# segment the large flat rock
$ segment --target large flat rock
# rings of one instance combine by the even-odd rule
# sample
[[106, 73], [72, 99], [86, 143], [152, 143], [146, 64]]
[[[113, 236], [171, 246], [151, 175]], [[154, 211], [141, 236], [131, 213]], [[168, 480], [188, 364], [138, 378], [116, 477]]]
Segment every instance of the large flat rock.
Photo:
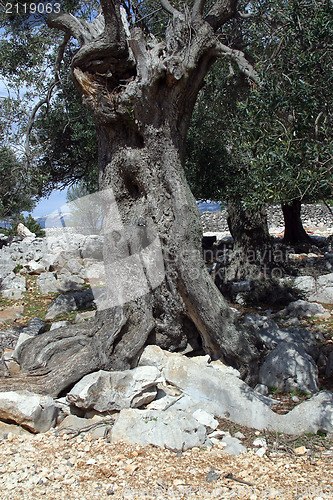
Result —
[[238, 424], [262, 430], [262, 429], [293, 434], [300, 434], [306, 432], [316, 433], [318, 430], [326, 432], [333, 432], [333, 393], [326, 391], [320, 392], [285, 415], [276, 414], [271, 409], [272, 401], [258, 393], [237, 377], [221, 369], [217, 370], [213, 366], [201, 364], [192, 359], [177, 353], [170, 353], [155, 346], [147, 346], [140, 359], [140, 365], [149, 365], [159, 367], [167, 382], [175, 386], [183, 392], [184, 396], [175, 403], [172, 407], [187, 409], [191, 406], [195, 409], [201, 408], [218, 417], [227, 418]]
[[113, 442], [118, 441], [123, 441], [131, 443], [137, 443], [144, 446], [150, 444], [173, 450], [178, 450], [183, 451], [193, 447], [203, 445], [207, 440], [206, 428], [198, 422], [191, 414], [183, 411], [171, 409], [165, 411], [151, 410], [125, 409], [120, 412], [115, 423], [111, 433], [111, 438]]

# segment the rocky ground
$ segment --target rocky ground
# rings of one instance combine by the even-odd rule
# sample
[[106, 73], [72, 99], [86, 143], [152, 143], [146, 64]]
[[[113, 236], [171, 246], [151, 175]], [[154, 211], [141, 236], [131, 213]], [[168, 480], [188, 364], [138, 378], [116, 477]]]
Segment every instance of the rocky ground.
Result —
[[109, 443], [102, 439], [92, 440], [89, 435], [81, 435], [71, 440], [69, 436], [57, 437], [51, 432], [30, 438], [13, 435], [1, 443], [2, 464], [0, 468], [0, 494], [2, 499], [18, 500], [47, 498], [56, 500], [77, 498], [81, 500], [99, 499], [186, 499], [275, 499], [328, 499], [333, 497], [332, 464], [332, 448], [326, 443], [314, 451], [297, 446], [297, 440], [289, 442], [277, 437], [268, 454], [259, 458], [252, 446], [249, 452], [235, 457], [223, 453], [223, 449], [215, 447], [205, 449], [194, 448], [188, 451], [176, 453], [151, 446], [142, 447], [123, 443]]
[[[60, 499], [64, 498], [97, 499], [111, 498], [120, 499], [176, 499], [209, 498], [216, 499], [241, 498], [253, 500], [276, 498], [287, 499], [333, 499], [333, 436], [319, 433], [296, 436], [273, 432], [257, 431], [233, 423], [227, 419], [219, 419], [218, 431], [223, 435], [230, 435], [237, 438], [247, 450], [237, 456], [226, 454], [225, 445], [221, 440], [208, 447], [203, 446], [176, 452], [154, 446], [143, 446], [109, 442], [108, 433], [103, 431], [104, 437], [95, 437], [91, 430], [82, 429], [75, 433], [65, 429], [61, 432], [53, 429], [43, 434], [31, 435], [17, 426], [0, 427], [0, 454], [2, 458], [0, 466], [0, 499]], [[20, 328], [27, 325], [28, 321], [37, 316], [45, 320], [46, 311], [60, 292], [40, 293], [37, 284], [38, 275], [26, 274], [26, 292], [18, 299], [0, 298], [1, 343], [3, 347], [14, 348]], [[333, 322], [330, 313], [324, 317], [289, 318], [285, 316], [276, 316], [276, 321], [285, 325], [288, 321], [324, 334], [326, 344], [332, 343]], [[333, 235], [333, 224], [326, 207], [304, 207], [305, 225], [318, 235]], [[277, 391], [269, 395], [277, 401], [275, 412], [284, 414], [309, 397], [302, 392], [284, 393]], [[224, 213], [206, 214], [202, 215], [205, 231], [227, 231]], [[48, 321], [83, 321], [82, 312], [72, 311], [63, 313]], [[281, 215], [277, 208], [270, 216], [270, 231], [278, 235], [282, 225]], [[262, 313], [261, 308], [242, 310], [242, 306], [237, 305], [241, 313], [256, 312]], [[331, 311], [331, 305], [324, 304], [326, 309]]]

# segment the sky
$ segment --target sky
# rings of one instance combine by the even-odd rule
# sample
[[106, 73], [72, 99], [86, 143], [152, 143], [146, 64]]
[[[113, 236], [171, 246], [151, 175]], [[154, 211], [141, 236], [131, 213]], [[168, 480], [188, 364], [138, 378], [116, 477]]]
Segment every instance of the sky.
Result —
[[38, 203], [35, 208], [32, 212], [32, 217], [39, 217], [43, 216], [48, 215], [61, 208], [62, 211], [66, 210], [63, 206], [66, 202], [66, 198], [67, 190], [54, 190], [48, 198], [42, 198]]

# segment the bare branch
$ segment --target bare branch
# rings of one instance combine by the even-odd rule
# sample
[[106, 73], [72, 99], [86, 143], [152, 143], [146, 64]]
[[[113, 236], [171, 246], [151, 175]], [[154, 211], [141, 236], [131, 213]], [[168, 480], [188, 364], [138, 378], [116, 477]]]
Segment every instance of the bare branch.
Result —
[[321, 118], [324, 114], [322, 110], [318, 115], [315, 121], [315, 136], [316, 140], [318, 140], [319, 130], [319, 123]]
[[164, 10], [171, 15], [177, 17], [183, 17], [183, 14], [175, 8], [170, 4], [169, 0], [160, 0], [161, 5]]
[[206, 2], [206, 0], [195, 0], [192, 10], [192, 18], [199, 16], [201, 17], [203, 12], [204, 6]]
[[330, 213], [333, 218], [333, 213], [332, 209], [328, 204], [327, 202], [321, 194], [321, 199], [324, 204]]
[[124, 43], [126, 39], [126, 35], [121, 15], [121, 6], [119, 1], [115, 0], [100, 0], [102, 8], [105, 21], [105, 28], [104, 32], [109, 41], [115, 44], [120, 43]]
[[255, 14], [253, 13], [247, 13], [237, 12], [237, 17], [238, 17], [245, 20], [255, 17]]
[[55, 64], [55, 76], [54, 80], [49, 89], [46, 97], [40, 100], [35, 106], [29, 118], [28, 123], [26, 134], [25, 143], [25, 158], [26, 156], [25, 164], [27, 170], [30, 162], [29, 159], [30, 137], [35, 118], [38, 111], [45, 104], [49, 105], [50, 100], [54, 89], [60, 82], [60, 67], [63, 57], [66, 46], [70, 38], [70, 34], [66, 33], [64, 37], [63, 41], [59, 47], [57, 57]]
[[55, 64], [55, 71], [56, 79], [57, 77], [60, 82], [60, 77], [59, 73], [60, 71], [60, 67], [63, 57], [66, 46], [70, 38], [70, 35], [68, 34], [67, 33], [64, 37], [62, 44], [59, 47], [57, 57]]
[[48, 26], [52, 28], [56, 28], [61, 30], [77, 39], [81, 46], [91, 41], [104, 30], [104, 18], [102, 14], [99, 14], [91, 24], [85, 20], [77, 18], [71, 14], [66, 13], [54, 14], [55, 13], [48, 15], [47, 22]]
[[59, 29], [63, 31], [77, 39], [82, 46], [85, 42], [85, 39], [82, 33], [82, 29], [79, 20], [72, 15], [67, 13], [55, 14], [53, 13], [48, 16], [47, 20], [47, 24], [49, 27]]
[[219, 42], [215, 49], [215, 55], [222, 57], [225, 57], [237, 64], [241, 72], [243, 73], [254, 82], [257, 84], [260, 84], [260, 80], [257, 73], [253, 67], [246, 58], [243, 52], [239, 50], [235, 50]]
[[50, 94], [56, 84], [55, 82], [54, 82], [47, 96], [39, 101], [34, 107], [29, 119], [26, 133], [25, 146], [25, 153], [26, 159], [25, 163], [26, 169], [28, 169], [30, 161], [29, 160], [29, 154], [30, 138], [31, 132], [34, 122], [37, 111], [45, 104], [49, 104]]
[[209, 23], [215, 31], [221, 26], [227, 22], [227, 21], [238, 14], [236, 9], [238, 0], [217, 0], [213, 6], [208, 13], [205, 19], [207, 23]]

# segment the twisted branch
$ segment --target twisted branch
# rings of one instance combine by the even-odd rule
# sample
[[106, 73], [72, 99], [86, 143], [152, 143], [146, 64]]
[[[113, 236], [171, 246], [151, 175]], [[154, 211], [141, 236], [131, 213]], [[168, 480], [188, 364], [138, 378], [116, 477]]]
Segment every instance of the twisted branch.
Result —
[[244, 74], [255, 83], [259, 85], [260, 83], [259, 75], [258, 74], [253, 67], [246, 58], [242, 51], [233, 49], [221, 43], [217, 43], [219, 44], [215, 47], [214, 54], [217, 56], [222, 57], [226, 57], [230, 60], [234, 62], [238, 65], [240, 71]]
[[169, 0], [160, 0], [161, 5], [164, 10], [171, 15], [176, 17], [180, 17], [180, 18], [184, 17], [182, 13], [175, 8], [170, 4]]
[[192, 10], [192, 19], [199, 16], [201, 17], [203, 12], [204, 6], [206, 2], [206, 0], [195, 0]]

